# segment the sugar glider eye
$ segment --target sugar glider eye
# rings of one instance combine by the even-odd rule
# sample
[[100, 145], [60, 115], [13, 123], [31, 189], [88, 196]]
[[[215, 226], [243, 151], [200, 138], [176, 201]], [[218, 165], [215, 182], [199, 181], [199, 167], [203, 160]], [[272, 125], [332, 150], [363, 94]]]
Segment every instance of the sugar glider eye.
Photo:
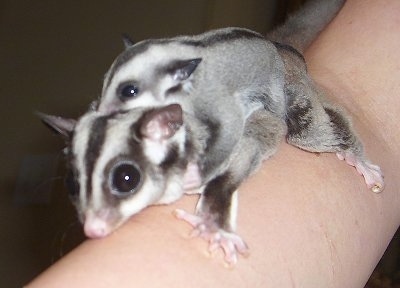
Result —
[[138, 95], [139, 91], [139, 89], [137, 85], [133, 83], [124, 83], [120, 85], [117, 90], [118, 97], [119, 97], [121, 101], [126, 101], [136, 97]]
[[138, 167], [134, 164], [129, 162], [123, 162], [118, 164], [111, 170], [109, 182], [110, 181], [111, 192], [115, 195], [119, 196], [123, 196], [134, 193], [141, 184], [141, 172]]

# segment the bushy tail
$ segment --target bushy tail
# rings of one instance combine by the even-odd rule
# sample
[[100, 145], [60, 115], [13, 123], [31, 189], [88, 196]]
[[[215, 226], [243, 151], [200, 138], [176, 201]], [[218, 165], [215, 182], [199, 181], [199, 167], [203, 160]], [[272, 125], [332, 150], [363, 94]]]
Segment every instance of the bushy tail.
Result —
[[269, 40], [287, 44], [297, 49], [298, 51], [303, 52], [324, 28], [336, 15], [344, 4], [345, 0], [309, 0], [297, 11], [293, 14], [288, 16], [288, 17], [284, 23], [271, 31], [267, 36]]

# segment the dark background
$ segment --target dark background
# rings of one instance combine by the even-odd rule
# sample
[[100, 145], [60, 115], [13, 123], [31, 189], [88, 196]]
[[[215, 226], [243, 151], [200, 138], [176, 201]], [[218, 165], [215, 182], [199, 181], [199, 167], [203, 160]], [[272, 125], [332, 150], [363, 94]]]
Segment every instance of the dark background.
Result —
[[[0, 127], [1, 134], [0, 197], [0, 287], [20, 287], [46, 268], [83, 240], [81, 228], [63, 185], [64, 164], [62, 155], [63, 141], [48, 131], [33, 113], [37, 111], [74, 118], [85, 112], [90, 102], [100, 95], [103, 76], [112, 62], [123, 49], [121, 34], [126, 32], [136, 41], [148, 38], [173, 36], [179, 34], [196, 34], [216, 27], [236, 26], [245, 27], [264, 33], [275, 23], [281, 21], [286, 13], [298, 6], [301, 0], [276, 1], [272, 0], [184, 0], [162, 1], [151, 0], [87, 1], [55, 1], [3, 0], [0, 4]], [[385, 270], [393, 270], [393, 265]], [[397, 257], [392, 262], [399, 262]]]

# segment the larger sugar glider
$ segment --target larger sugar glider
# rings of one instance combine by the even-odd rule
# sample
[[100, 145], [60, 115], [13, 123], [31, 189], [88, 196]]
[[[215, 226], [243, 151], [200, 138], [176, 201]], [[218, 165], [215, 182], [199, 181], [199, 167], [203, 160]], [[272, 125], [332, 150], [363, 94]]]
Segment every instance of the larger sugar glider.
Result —
[[222, 248], [229, 263], [237, 261], [237, 253], [246, 254], [247, 245], [235, 232], [238, 186], [258, 167], [262, 160], [274, 154], [284, 134], [288, 143], [310, 152], [333, 152], [353, 166], [364, 176], [367, 186], [375, 192], [380, 192], [384, 187], [383, 177], [379, 167], [370, 163], [365, 157], [361, 143], [341, 110], [327, 102], [308, 74], [302, 53], [323, 27], [337, 14], [344, 1], [309, 1], [301, 10], [268, 35], [268, 40], [258, 33], [246, 29], [230, 28], [215, 30], [200, 35], [148, 40], [129, 46], [113, 63], [105, 78], [101, 97], [98, 104], [77, 121], [54, 116], [41, 115], [45, 122], [66, 137], [68, 145], [69, 182], [73, 188], [74, 200], [87, 237], [98, 238], [108, 235], [134, 214], [153, 204], [167, 204], [178, 199], [185, 193], [197, 192], [201, 194], [194, 216], [180, 209], [175, 215], [193, 225], [198, 234], [208, 240], [212, 248]]

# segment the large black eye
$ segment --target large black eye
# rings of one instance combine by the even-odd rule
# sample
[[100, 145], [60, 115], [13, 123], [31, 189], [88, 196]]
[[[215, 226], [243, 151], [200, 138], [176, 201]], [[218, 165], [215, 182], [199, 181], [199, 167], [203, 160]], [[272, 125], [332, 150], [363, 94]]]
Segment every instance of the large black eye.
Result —
[[113, 169], [110, 176], [111, 188], [113, 193], [119, 196], [123, 196], [125, 194], [130, 194], [135, 192], [141, 182], [141, 173], [137, 166], [131, 163], [124, 163], [116, 165]]
[[129, 100], [137, 96], [139, 92], [137, 85], [130, 83], [125, 83], [120, 86], [118, 90], [118, 94], [119, 98], [123, 101]]

